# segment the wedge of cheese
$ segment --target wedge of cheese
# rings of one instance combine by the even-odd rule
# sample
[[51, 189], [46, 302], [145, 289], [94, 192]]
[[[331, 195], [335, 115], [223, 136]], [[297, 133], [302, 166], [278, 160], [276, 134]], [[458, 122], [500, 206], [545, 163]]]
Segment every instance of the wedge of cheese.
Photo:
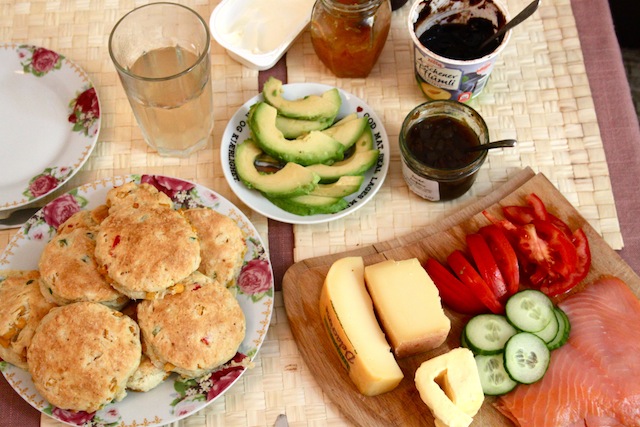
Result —
[[466, 427], [470, 425], [475, 415], [479, 410], [484, 400], [484, 396], [477, 368], [473, 354], [469, 349], [460, 347], [426, 361], [415, 372], [415, 384], [421, 398], [430, 409], [435, 419], [436, 426], [459, 427]]
[[451, 327], [450, 319], [444, 313], [438, 290], [417, 258], [398, 261], [390, 260], [371, 265], [365, 267], [365, 281], [384, 331], [394, 351], [397, 358], [407, 357], [436, 348], [446, 340]]
[[341, 361], [359, 392], [367, 396], [373, 396], [393, 390], [403, 378], [403, 374], [395, 359], [388, 343], [376, 319], [372, 302], [364, 284], [364, 265], [361, 257], [345, 257], [334, 262], [325, 279], [320, 298], [320, 306], [321, 318], [336, 351]]

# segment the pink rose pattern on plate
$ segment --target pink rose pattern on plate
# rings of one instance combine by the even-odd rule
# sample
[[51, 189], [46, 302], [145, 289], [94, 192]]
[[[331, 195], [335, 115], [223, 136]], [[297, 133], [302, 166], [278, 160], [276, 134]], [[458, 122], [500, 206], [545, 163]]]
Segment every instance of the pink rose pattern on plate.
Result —
[[98, 98], [94, 87], [89, 87], [78, 95], [76, 98], [72, 99], [69, 105], [71, 111], [67, 120], [74, 125], [72, 131], [78, 132], [90, 137], [97, 135], [99, 128], [97, 122], [100, 117], [100, 108]]
[[242, 268], [237, 281], [237, 286], [242, 293], [249, 295], [251, 295], [252, 299], [257, 300], [261, 299], [266, 293], [272, 292], [271, 281], [272, 283], [272, 275], [269, 263], [263, 259], [253, 259], [245, 264]]
[[179, 396], [170, 404], [174, 409], [175, 415], [179, 416], [192, 412], [192, 407], [194, 402], [203, 401], [209, 401], [218, 396], [238, 379], [240, 375], [246, 368], [246, 362], [248, 362], [248, 356], [241, 353], [237, 353], [234, 357], [211, 374], [199, 379], [179, 379], [175, 381], [174, 388]]
[[23, 70], [26, 74], [32, 74], [38, 77], [41, 77], [53, 70], [59, 70], [62, 66], [63, 56], [53, 51], [40, 47], [29, 45], [20, 45], [18, 48], [18, 55], [20, 59]]
[[[237, 352], [234, 357], [211, 374], [198, 379], [185, 380], [175, 376], [173, 388], [177, 392], [177, 396], [171, 404], [173, 414], [177, 416], [187, 415], [199, 406], [198, 402], [205, 402], [216, 398], [235, 382], [246, 368], [251, 358], [257, 353], [258, 349], [254, 347]], [[58, 226], [76, 212], [88, 205], [88, 200], [75, 189], [49, 203], [28, 221], [22, 230], [28, 239], [37, 240], [50, 240], [55, 234]], [[248, 295], [254, 303], [267, 296], [273, 297], [272, 274], [266, 251], [257, 238], [247, 237], [248, 254], [235, 288], [238, 293]], [[201, 193], [193, 183], [179, 179], [156, 175], [132, 175], [132, 181], [139, 183], [149, 183], [171, 197], [177, 210], [200, 207], [210, 207], [218, 200], [214, 192], [206, 191]], [[53, 417], [65, 422], [87, 427], [121, 425], [121, 418], [117, 410], [110, 405], [95, 413], [73, 413], [51, 406], [46, 407], [43, 411]], [[6, 362], [0, 362], [1, 371]]]
[[[95, 88], [89, 86], [69, 102], [70, 111], [68, 120], [72, 126], [72, 131], [80, 133], [88, 137], [95, 137], [99, 130], [100, 107]], [[31, 74], [37, 77], [42, 77], [52, 71], [61, 69], [65, 57], [45, 48], [28, 45], [20, 45], [16, 50], [25, 74]], [[32, 178], [27, 189], [22, 193], [30, 200], [45, 195], [52, 191], [73, 172], [73, 168], [52, 166], [46, 169], [43, 173]]]
[[29, 200], [32, 200], [45, 195], [55, 190], [61, 182], [65, 181], [73, 172], [73, 168], [69, 167], [51, 167], [45, 169], [42, 173], [31, 178], [27, 188], [22, 194]]

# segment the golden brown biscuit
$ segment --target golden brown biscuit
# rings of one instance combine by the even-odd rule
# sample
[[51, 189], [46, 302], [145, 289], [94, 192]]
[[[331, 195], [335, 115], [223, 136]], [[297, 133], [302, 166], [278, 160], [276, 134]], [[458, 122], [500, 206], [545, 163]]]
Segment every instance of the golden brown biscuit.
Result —
[[27, 349], [31, 342], [34, 333], [41, 320], [55, 305], [46, 301], [38, 288], [39, 271], [0, 271], [0, 358], [21, 368], [27, 369]]
[[102, 205], [92, 210], [82, 210], [75, 213], [59, 226], [57, 230], [57, 234], [60, 235], [68, 233], [79, 228], [91, 230], [96, 230], [97, 227], [108, 214], [108, 209], [106, 205]]
[[129, 182], [108, 191], [106, 199], [106, 204], [111, 212], [122, 207], [138, 207], [143, 205], [162, 206], [168, 208], [173, 208], [173, 201], [165, 194], [161, 192], [153, 186], [147, 183], [137, 184], [133, 182]]
[[96, 245], [95, 238], [95, 232], [83, 227], [75, 227], [67, 230], [65, 234], [55, 236], [45, 247], [38, 262], [41, 275], [40, 286], [46, 300], [61, 305], [83, 301], [99, 302], [116, 309], [121, 309], [130, 299], [113, 288], [105, 276], [100, 273], [94, 254]]
[[100, 225], [96, 242], [95, 256], [99, 264], [113, 281], [112, 286], [132, 299], [152, 299], [162, 297], [178, 281], [186, 277], [198, 268], [200, 261], [200, 246], [198, 238], [193, 228], [181, 214], [169, 208], [148, 204], [137, 207], [123, 206], [113, 211], [109, 215]]
[[141, 302], [138, 306], [138, 318], [147, 354], [155, 365], [169, 371], [176, 372], [186, 378], [195, 378], [205, 375], [234, 357], [245, 336], [246, 324], [244, 314], [235, 297], [226, 287], [198, 272], [194, 272], [191, 276], [182, 282], [184, 290], [178, 294], [168, 295], [161, 299]]
[[49, 403], [60, 408], [75, 411], [94, 412], [113, 400], [120, 401], [126, 396], [126, 385], [128, 380], [138, 367], [141, 359], [141, 345], [138, 325], [128, 317], [99, 303], [80, 302], [53, 309], [43, 318], [34, 335], [28, 351], [29, 370], [36, 388]]
[[164, 381], [170, 374], [170, 373], [161, 368], [155, 366], [147, 356], [143, 353], [139, 367], [129, 379], [127, 383], [127, 388], [130, 390], [140, 392], [146, 392], [156, 387]]
[[196, 208], [183, 211], [185, 216], [195, 229], [200, 241], [202, 262], [197, 270], [227, 286], [235, 285], [235, 280], [242, 266], [247, 247], [242, 230], [234, 220], [211, 209], [205, 208]]

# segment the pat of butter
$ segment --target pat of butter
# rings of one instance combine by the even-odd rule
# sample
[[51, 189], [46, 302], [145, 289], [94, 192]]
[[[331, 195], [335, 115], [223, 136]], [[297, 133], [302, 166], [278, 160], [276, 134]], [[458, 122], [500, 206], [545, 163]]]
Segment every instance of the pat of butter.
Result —
[[365, 267], [365, 280], [367, 288], [373, 300], [376, 311], [385, 332], [398, 358], [407, 357], [436, 348], [446, 340], [451, 327], [450, 319], [444, 313], [437, 288], [418, 260], [415, 258], [399, 261], [390, 260], [371, 265]]
[[436, 420], [436, 425], [452, 427], [468, 427], [473, 420], [473, 416], [477, 413], [482, 405], [484, 398], [476, 363], [472, 352], [468, 349], [460, 347], [426, 361], [416, 370], [415, 383], [421, 398], [430, 409]]
[[394, 389], [403, 378], [403, 374], [393, 355], [375, 316], [372, 302], [364, 284], [364, 265], [361, 257], [345, 257], [334, 262], [325, 279], [320, 298], [321, 317], [332, 343], [349, 375], [361, 394], [374, 396]]
[[238, 48], [249, 51], [253, 54], [263, 54], [277, 49], [299, 26], [301, 22], [308, 20], [314, 0], [246, 0], [241, 9], [226, 21], [220, 23], [221, 27], [217, 29], [228, 41], [232, 45]]

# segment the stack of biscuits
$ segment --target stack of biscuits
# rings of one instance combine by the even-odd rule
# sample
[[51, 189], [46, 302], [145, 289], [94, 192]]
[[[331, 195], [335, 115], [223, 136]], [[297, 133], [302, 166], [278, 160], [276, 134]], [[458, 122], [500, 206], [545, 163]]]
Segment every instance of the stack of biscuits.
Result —
[[244, 314], [235, 297], [228, 288], [236, 282], [247, 249], [243, 232], [232, 219], [209, 208], [175, 210], [170, 198], [149, 184], [127, 183], [108, 192], [105, 204], [91, 211], [80, 211], [61, 224], [56, 235], [45, 247], [39, 260], [38, 271], [0, 271], [0, 358], [29, 371], [36, 389], [53, 405], [66, 410], [93, 412], [113, 401], [122, 400], [128, 390], [144, 392], [156, 387], [173, 372], [185, 378], [197, 378], [207, 375], [234, 357], [245, 336], [246, 324]]

